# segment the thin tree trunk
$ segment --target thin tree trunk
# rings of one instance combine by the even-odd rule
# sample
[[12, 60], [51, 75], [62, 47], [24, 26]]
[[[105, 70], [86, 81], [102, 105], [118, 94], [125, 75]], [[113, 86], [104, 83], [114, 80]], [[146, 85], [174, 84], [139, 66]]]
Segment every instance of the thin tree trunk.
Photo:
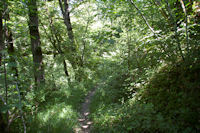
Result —
[[73, 49], [71, 50], [75, 51], [74, 44], [75, 44], [73, 31], [72, 28], [70, 17], [69, 7], [68, 2], [68, 0], [63, 0], [64, 2], [64, 9], [63, 6], [62, 2], [63, 1], [59, 0], [59, 4], [61, 9], [62, 15], [63, 13], [64, 22], [66, 26], [68, 32], [68, 36]]
[[[3, 118], [3, 115], [0, 111], [0, 131], [5, 132], [6, 132], [6, 127], [7, 125]], [[4, 105], [7, 106], [7, 104], [3, 97], [3, 96], [0, 95], [0, 98]], [[9, 111], [8, 111], [9, 113], [11, 112]]]
[[[128, 52], [128, 58], [127, 62], [129, 75], [130, 75], [130, 64], [131, 66], [130, 59], [130, 50], [131, 52], [130, 45], [130, 41], [131, 41], [129, 37], [129, 31], [127, 29], [127, 38]], [[130, 37], [131, 37], [131, 36], [130, 35]]]
[[7, 33], [6, 37], [7, 39], [8, 45], [7, 49], [8, 47], [8, 53], [10, 57], [10, 62], [14, 64], [14, 65], [11, 66], [11, 68], [14, 72], [15, 77], [18, 77], [17, 63], [16, 62], [15, 55], [15, 51], [13, 43], [12, 33], [8, 27], [7, 28]]
[[69, 77], [68, 70], [67, 69], [67, 65], [65, 60], [63, 60], [64, 71], [66, 76]]
[[[0, 8], [0, 67], [2, 63], [2, 59], [3, 53], [2, 54], [4, 47], [3, 34], [3, 21], [2, 23], [3, 19], [2, 12], [3, 14], [3, 12]], [[2, 5], [1, 2], [0, 5]]]
[[[3, 63], [4, 69], [4, 77], [5, 91], [5, 100], [7, 106], [8, 104], [8, 87], [7, 76], [7, 72], [5, 62]], [[8, 124], [9, 121], [9, 114], [7, 110], [6, 115], [6, 120]], [[4, 56], [4, 58], [5, 58], [5, 57]]]
[[186, 23], [185, 27], [186, 41], [187, 48], [187, 52], [189, 52], [189, 42], [188, 29], [188, 17], [186, 8], [184, 4], [183, 0], [180, 0], [181, 5], [184, 13], [185, 15], [185, 23]]
[[63, 15], [64, 21], [64, 23], [67, 29], [69, 40], [71, 44], [70, 45], [70, 49], [72, 53], [72, 55], [71, 56], [75, 59], [71, 59], [70, 62], [71, 63], [73, 68], [75, 69], [77, 68], [78, 60], [78, 59], [76, 55], [76, 49], [74, 35], [71, 23], [70, 16], [69, 7], [68, 0], [63, 0], [64, 2], [64, 6], [63, 8], [63, 4], [61, 0], [57, 0], [59, 1], [60, 8]]
[[84, 61], [85, 57], [84, 59], [85, 56], [86, 44], [85, 40], [84, 40], [88, 30], [89, 22], [90, 24], [90, 19], [88, 18], [86, 27], [84, 33], [84, 35], [82, 37], [83, 48], [81, 58], [81, 67], [84, 67]]
[[[10, 58], [10, 62], [14, 64], [12, 66], [11, 64], [11, 69], [14, 73], [14, 75], [17, 79], [18, 78], [18, 74], [17, 63], [15, 57], [15, 51], [14, 47], [13, 40], [12, 32], [8, 26], [6, 24], [5, 31], [5, 36], [7, 41], [7, 45], [8, 53]], [[6, 10], [5, 20], [8, 21], [10, 20], [9, 12], [7, 11]], [[9, 9], [8, 8], [7, 4], [6, 6], [6, 9], [5, 10]]]
[[[5, 45], [4, 46], [3, 32], [3, 10], [4, 9], [0, 8], [0, 68], [2, 65], [3, 52]], [[0, 111], [0, 130], [3, 132], [7, 131], [6, 130], [6, 123], [3, 119], [3, 116]], [[0, 7], [3, 7], [3, 3], [4, 2], [0, 1]], [[5, 104], [7, 104], [6, 101], [2, 100], [4, 103]], [[4, 75], [5, 73], [5, 66], [4, 68]], [[3, 100], [3, 97], [2, 98]]]
[[28, 6], [29, 10], [29, 27], [31, 42], [31, 47], [33, 56], [34, 68], [34, 75], [35, 79], [36, 87], [38, 87], [42, 84], [43, 84], [45, 80], [44, 77], [44, 69], [42, 59], [43, 61], [41, 46], [40, 37], [38, 27], [38, 19], [37, 4], [36, 0], [29, 0]]
[[71, 63], [75, 73], [75, 78], [77, 81], [81, 81], [81, 76], [82, 74], [80, 69], [78, 69], [79, 64], [80, 66], [81, 57], [79, 57], [77, 53], [78, 53], [76, 48], [74, 36], [73, 29], [71, 23], [70, 16], [69, 7], [68, 0], [63, 0], [64, 2], [64, 8], [61, 0], [57, 0], [59, 1], [59, 4], [61, 9], [62, 15], [63, 13], [64, 22], [66, 26], [68, 33], [69, 40], [71, 44], [70, 51], [71, 49], [71, 57], [69, 59], [70, 63]]

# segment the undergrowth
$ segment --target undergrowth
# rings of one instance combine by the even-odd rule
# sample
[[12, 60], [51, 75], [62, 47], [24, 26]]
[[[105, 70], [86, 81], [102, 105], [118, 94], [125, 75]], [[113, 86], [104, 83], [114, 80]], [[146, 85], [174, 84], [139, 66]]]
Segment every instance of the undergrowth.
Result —
[[[93, 132], [98, 133], [143, 133], [196, 133], [200, 132], [200, 116], [200, 105], [198, 101], [200, 101], [200, 63], [198, 59], [186, 62], [180, 61], [174, 64], [167, 64], [163, 65], [156, 71], [153, 74], [146, 82], [146, 84], [136, 89], [137, 90], [128, 100], [124, 101], [123, 96], [121, 90], [127, 87], [121, 85], [126, 82], [121, 75], [117, 75], [100, 86], [93, 99], [92, 104], [90, 109], [92, 113], [91, 117], [94, 123], [92, 129]], [[120, 79], [122, 80], [115, 80]]]
[[78, 121], [79, 115], [80, 105], [85, 97], [85, 96], [91, 88], [93, 82], [89, 81], [86, 82], [74, 83], [71, 84], [72, 87], [62, 86], [57, 90], [49, 91], [48, 92], [45, 97], [46, 100], [40, 104], [40, 107], [38, 113], [36, 113], [35, 117], [29, 120], [30, 126], [29, 124], [28, 132], [36, 133], [34, 132], [41, 133], [47, 132], [56, 133], [73, 132], [74, 128], [78, 127], [79, 123]]

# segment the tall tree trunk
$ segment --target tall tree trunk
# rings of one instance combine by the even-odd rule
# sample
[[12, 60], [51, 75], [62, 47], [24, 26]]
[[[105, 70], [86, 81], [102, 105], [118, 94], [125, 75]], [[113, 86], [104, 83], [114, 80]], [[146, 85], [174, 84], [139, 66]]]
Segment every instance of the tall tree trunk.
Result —
[[1, 132], [5, 132], [6, 126], [6, 124], [3, 119], [3, 116], [0, 111], [0, 130]]
[[[3, 11], [4, 10], [0, 8], [0, 67], [2, 63], [2, 54], [3, 56], [2, 52], [4, 48], [3, 34], [3, 21], [2, 23], [3, 19], [3, 15], [2, 17]], [[0, 3], [1, 8], [3, 4], [0, 2]]]
[[71, 24], [70, 15], [68, 0], [63, 0], [64, 2], [64, 8], [63, 5], [62, 0], [58, 0], [59, 2], [59, 6], [60, 4], [61, 11], [63, 15], [64, 21], [65, 24], [67, 29], [68, 35], [71, 45], [70, 44], [71, 57], [68, 58], [69, 60], [72, 65], [72, 66], [75, 71], [75, 78], [77, 81], [81, 81], [82, 72], [81, 69], [76, 69], [81, 65], [80, 63], [81, 59], [82, 58], [77, 55], [77, 53], [78, 53], [76, 49], [74, 36], [73, 29]]
[[14, 72], [14, 76], [17, 77], [18, 77], [18, 73], [17, 64], [15, 57], [15, 51], [13, 43], [12, 33], [8, 27], [7, 27], [6, 31], [7, 30], [6, 36], [8, 43], [8, 53], [10, 57], [10, 62], [14, 64], [14, 65], [11, 66], [12, 71]]
[[61, 11], [63, 15], [64, 20], [64, 24], [65, 24], [67, 29], [68, 35], [70, 42], [70, 48], [72, 49], [70, 49], [72, 53], [72, 56], [75, 58], [70, 60], [70, 61], [74, 69], [76, 69], [78, 61], [76, 54], [76, 49], [74, 35], [71, 23], [70, 16], [69, 7], [68, 0], [63, 0], [64, 2], [64, 6], [63, 8], [63, 4], [61, 0], [59, 0], [59, 4], [61, 9]]
[[[4, 54], [2, 53], [5, 47], [3, 35], [4, 34], [3, 31], [3, 15], [4, 9], [2, 8], [5, 2], [4, 1], [0, 1], [0, 67], [2, 64], [2, 58]], [[6, 69], [5, 62], [3, 63], [4, 71], [4, 76], [5, 90], [5, 95], [6, 99], [5, 103], [7, 104], [8, 89], [7, 82], [7, 74]], [[7, 110], [6, 117], [7, 123], [8, 121], [8, 112]], [[3, 123], [1, 124], [6, 124], [2, 121]]]
[[69, 7], [68, 0], [63, 0], [64, 2], [64, 7], [63, 9], [63, 5], [61, 1], [62, 0], [59, 0], [59, 2], [62, 14], [63, 14], [64, 22], [66, 26], [68, 32], [68, 36], [71, 44], [72, 50], [75, 51], [75, 47], [74, 44], [75, 46], [74, 36], [71, 23], [70, 16]]
[[85, 52], [86, 50], [86, 43], [85, 38], [87, 34], [88, 29], [90, 21], [91, 21], [90, 18], [88, 18], [86, 27], [83, 35], [82, 36], [82, 40], [83, 48], [81, 57], [81, 61], [80, 66], [84, 68]]
[[31, 46], [33, 58], [34, 66], [34, 75], [35, 79], [36, 87], [38, 87], [42, 84], [40, 83], [44, 83], [44, 71], [43, 64], [42, 59], [43, 61], [42, 54], [41, 45], [39, 32], [38, 27], [38, 19], [37, 4], [36, 0], [29, 0], [28, 4], [29, 14], [29, 27], [31, 42]]
[[[9, 26], [6, 25], [5, 28], [5, 37], [7, 41], [7, 46], [9, 57], [10, 57], [9, 62], [13, 63], [15, 65], [11, 65], [11, 69], [14, 74], [15, 77], [18, 78], [18, 72], [17, 65], [15, 57], [15, 51], [13, 41], [13, 37], [12, 32], [9, 27]], [[6, 6], [5, 11], [5, 20], [8, 21], [10, 20], [9, 12], [7, 11], [10, 11], [6, 9], [8, 9], [8, 6], [6, 2], [5, 4], [5, 8]]]

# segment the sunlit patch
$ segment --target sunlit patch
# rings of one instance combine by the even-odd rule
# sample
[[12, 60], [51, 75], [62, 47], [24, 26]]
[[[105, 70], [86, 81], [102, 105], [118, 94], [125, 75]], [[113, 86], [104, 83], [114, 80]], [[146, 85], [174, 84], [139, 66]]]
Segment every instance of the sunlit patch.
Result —
[[82, 122], [86, 120], [84, 119], [79, 119], [78, 118], [79, 122]]
[[84, 115], [87, 116], [91, 113], [89, 112], [85, 112]]
[[88, 124], [86, 125], [91, 125], [93, 123], [90, 121], [86, 123]]
[[61, 103], [57, 105], [53, 105], [50, 109], [42, 111], [43, 112], [38, 113], [37, 118], [38, 116], [37, 123], [38, 125], [41, 129], [42, 130], [46, 131], [46, 128], [50, 128], [51, 130], [55, 130], [53, 129], [60, 131], [58, 130], [62, 131], [67, 130], [67, 128], [71, 127], [72, 128], [76, 125], [78, 117], [77, 114], [77, 112], [72, 109], [72, 106], [68, 105], [65, 104], [65, 103]]
[[64, 117], [68, 118], [69, 116], [69, 114], [73, 113], [72, 107], [70, 106], [65, 107], [67, 108], [63, 108], [59, 115], [59, 118], [66, 118]]
[[81, 127], [85, 129], [89, 127], [89, 125], [83, 125], [83, 126]]

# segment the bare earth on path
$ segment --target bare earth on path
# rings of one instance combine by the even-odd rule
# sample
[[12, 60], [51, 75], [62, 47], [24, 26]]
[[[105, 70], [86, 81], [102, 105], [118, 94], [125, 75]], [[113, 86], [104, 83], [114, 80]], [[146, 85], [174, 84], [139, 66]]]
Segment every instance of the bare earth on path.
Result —
[[90, 114], [89, 109], [89, 105], [90, 107], [91, 100], [94, 95], [96, 91], [96, 89], [94, 89], [90, 91], [86, 97], [84, 101], [84, 103], [82, 103], [81, 108], [81, 112], [80, 110], [81, 116], [79, 119], [79, 122], [81, 127], [80, 128], [76, 128], [75, 131], [75, 133], [90, 133], [90, 128], [92, 123], [93, 122], [89, 120], [88, 115]]

